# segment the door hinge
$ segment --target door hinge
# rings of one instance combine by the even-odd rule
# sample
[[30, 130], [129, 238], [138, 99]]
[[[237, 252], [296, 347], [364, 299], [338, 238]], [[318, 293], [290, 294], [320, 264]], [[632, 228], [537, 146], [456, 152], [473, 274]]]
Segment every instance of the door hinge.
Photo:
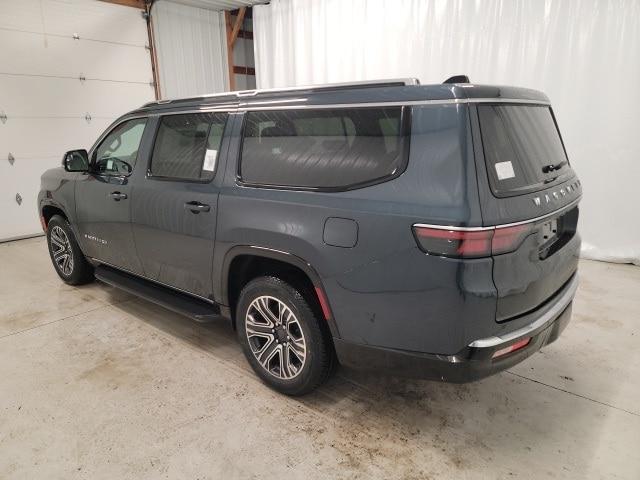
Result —
[[8, 155], [8, 162], [11, 164], [9, 165], [13, 165], [15, 161], [15, 157], [10, 153]]
[[19, 193], [16, 193], [15, 200], [19, 206], [20, 205], [21, 205], [23, 199]]
[[7, 117], [6, 113], [2, 110], [1, 112], [0, 110], [0, 120], [3, 124], [6, 123], [7, 119]]
[[84, 118], [85, 119], [87, 123], [90, 123], [92, 119], [91, 115], [87, 112]]

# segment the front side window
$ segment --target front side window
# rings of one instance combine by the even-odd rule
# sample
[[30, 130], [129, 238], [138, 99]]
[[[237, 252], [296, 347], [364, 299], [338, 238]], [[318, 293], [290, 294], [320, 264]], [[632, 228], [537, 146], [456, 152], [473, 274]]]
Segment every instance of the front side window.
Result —
[[162, 117], [156, 138], [149, 172], [152, 176], [191, 181], [210, 181], [214, 176], [218, 160], [220, 148], [228, 113], [213, 113], [169, 115]]
[[239, 174], [242, 181], [251, 184], [298, 188], [341, 189], [376, 182], [400, 173], [405, 163], [405, 154], [401, 107], [369, 108], [270, 111], [252, 111], [247, 113], [243, 137], [242, 156]]
[[107, 175], [128, 175], [132, 172], [136, 162], [139, 147], [147, 120], [146, 118], [141, 118], [123, 122], [114, 128], [105, 138], [97, 148], [94, 157], [93, 167], [96, 173]]

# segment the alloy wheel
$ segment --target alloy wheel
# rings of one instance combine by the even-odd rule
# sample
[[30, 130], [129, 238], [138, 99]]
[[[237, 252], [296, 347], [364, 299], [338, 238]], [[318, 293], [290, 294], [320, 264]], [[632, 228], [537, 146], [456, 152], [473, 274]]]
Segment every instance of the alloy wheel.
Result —
[[296, 377], [304, 367], [307, 355], [306, 342], [300, 323], [290, 308], [280, 300], [272, 296], [260, 296], [252, 301], [247, 311], [245, 319], [245, 326], [246, 334], [251, 351], [256, 359], [265, 370], [275, 377], [287, 380]]
[[58, 226], [54, 226], [51, 230], [50, 235], [50, 242], [52, 250], [52, 255], [55, 263], [62, 274], [68, 277], [72, 274], [74, 265], [73, 260], [73, 254], [68, 236], [62, 228]]

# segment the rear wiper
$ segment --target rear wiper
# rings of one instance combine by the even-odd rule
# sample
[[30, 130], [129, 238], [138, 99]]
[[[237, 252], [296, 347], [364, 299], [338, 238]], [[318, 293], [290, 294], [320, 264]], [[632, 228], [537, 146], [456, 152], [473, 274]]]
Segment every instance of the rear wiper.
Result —
[[548, 173], [557, 170], [561, 169], [563, 166], [567, 164], [566, 160], [561, 162], [560, 163], [547, 165], [542, 167], [542, 172], [544, 173]]

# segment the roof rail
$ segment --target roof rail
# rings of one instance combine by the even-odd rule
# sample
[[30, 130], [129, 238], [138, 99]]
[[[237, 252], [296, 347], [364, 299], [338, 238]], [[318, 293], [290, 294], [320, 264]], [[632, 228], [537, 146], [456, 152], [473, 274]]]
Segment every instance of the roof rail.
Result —
[[306, 90], [338, 90], [355, 88], [359, 87], [363, 88], [372, 87], [399, 86], [420, 85], [418, 78], [403, 78], [401, 79], [387, 79], [360, 81], [344, 83], [337, 83], [321, 84], [276, 88], [247, 90], [200, 95], [198, 96], [172, 99], [152, 101], [143, 105], [143, 108], [148, 106], [162, 104], [167, 104], [174, 101], [183, 100], [222, 97], [238, 97], [236, 98], [251, 97], [263, 93], [271, 93]]

